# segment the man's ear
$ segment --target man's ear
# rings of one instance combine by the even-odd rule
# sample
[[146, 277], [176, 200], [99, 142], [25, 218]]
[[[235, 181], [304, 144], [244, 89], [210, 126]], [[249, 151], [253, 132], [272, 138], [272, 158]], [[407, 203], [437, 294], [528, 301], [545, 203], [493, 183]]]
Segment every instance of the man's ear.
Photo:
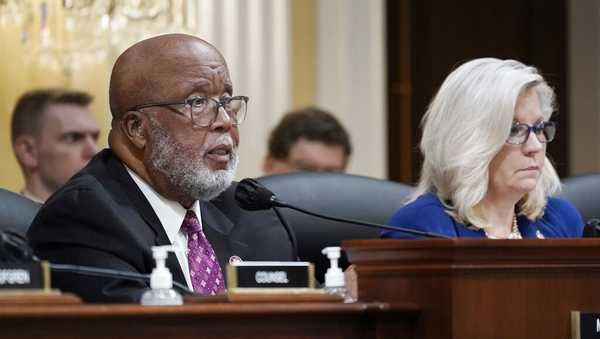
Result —
[[273, 161], [274, 161], [273, 157], [269, 154], [267, 154], [264, 159], [263, 164], [262, 170], [265, 175], [270, 175], [273, 170]]
[[290, 167], [286, 161], [278, 159], [272, 155], [268, 154], [265, 158], [263, 164], [263, 171], [265, 175], [279, 174], [294, 171], [294, 169]]
[[122, 132], [133, 145], [139, 149], [143, 149], [147, 141], [146, 136], [146, 132], [148, 129], [148, 118], [141, 113], [137, 111], [127, 111], [120, 120], [120, 128]]
[[36, 139], [32, 136], [28, 135], [21, 135], [15, 139], [13, 145], [13, 149], [16, 157], [18, 161], [23, 167], [27, 169], [31, 169], [37, 167], [39, 162], [38, 159], [38, 155], [39, 151], [37, 145]]

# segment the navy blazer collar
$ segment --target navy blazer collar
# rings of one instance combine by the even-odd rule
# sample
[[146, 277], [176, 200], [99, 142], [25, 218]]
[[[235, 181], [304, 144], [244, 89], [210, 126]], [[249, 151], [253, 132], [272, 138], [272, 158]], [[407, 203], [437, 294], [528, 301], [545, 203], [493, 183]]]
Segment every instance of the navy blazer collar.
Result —
[[[537, 232], [538, 228], [535, 222], [533, 222], [526, 217], [521, 215], [517, 219], [518, 227], [521, 234], [524, 239], [529, 238], [537, 238]], [[455, 224], [455, 229], [458, 237], [484, 238], [486, 237], [484, 231], [480, 229], [475, 229], [471, 227], [467, 227], [466, 225], [454, 222]]]

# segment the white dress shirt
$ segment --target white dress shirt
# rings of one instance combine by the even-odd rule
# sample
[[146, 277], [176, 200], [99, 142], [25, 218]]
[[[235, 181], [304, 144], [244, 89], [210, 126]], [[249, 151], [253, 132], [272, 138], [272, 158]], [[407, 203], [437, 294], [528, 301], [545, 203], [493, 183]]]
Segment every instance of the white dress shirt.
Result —
[[[181, 267], [189, 289], [193, 290], [188, 264], [187, 251], [187, 246], [188, 242], [187, 235], [181, 229], [182, 224], [187, 210], [177, 202], [167, 199], [154, 190], [150, 185], [128, 167], [124, 164], [127, 171], [149, 202], [160, 221], [172, 245], [183, 250], [176, 252], [176, 256]], [[195, 212], [202, 226], [199, 201], [195, 201], [191, 209]]]
[[20, 193], [23, 196], [35, 202], [42, 204], [44, 204], [44, 200], [41, 199], [33, 194], [25, 188], [23, 188]]

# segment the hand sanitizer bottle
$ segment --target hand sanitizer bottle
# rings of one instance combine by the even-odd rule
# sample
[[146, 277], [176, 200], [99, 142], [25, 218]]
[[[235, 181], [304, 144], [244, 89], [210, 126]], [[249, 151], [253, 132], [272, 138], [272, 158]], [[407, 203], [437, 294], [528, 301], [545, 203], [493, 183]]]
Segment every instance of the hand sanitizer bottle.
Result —
[[182, 305], [183, 301], [182, 297], [178, 292], [173, 289], [172, 279], [172, 275], [168, 268], [166, 267], [165, 262], [168, 252], [177, 250], [174, 246], [168, 245], [163, 246], [152, 246], [153, 256], [156, 262], [156, 266], [151, 273], [150, 284], [150, 288], [143, 293], [141, 300], [141, 305]]
[[338, 265], [338, 260], [341, 255], [341, 247], [327, 247], [322, 250], [322, 254], [326, 255], [330, 261], [330, 266], [325, 275], [325, 287], [324, 289], [325, 293], [338, 295], [343, 298], [344, 303], [355, 302], [350, 293], [345, 286], [345, 277], [343, 272]]

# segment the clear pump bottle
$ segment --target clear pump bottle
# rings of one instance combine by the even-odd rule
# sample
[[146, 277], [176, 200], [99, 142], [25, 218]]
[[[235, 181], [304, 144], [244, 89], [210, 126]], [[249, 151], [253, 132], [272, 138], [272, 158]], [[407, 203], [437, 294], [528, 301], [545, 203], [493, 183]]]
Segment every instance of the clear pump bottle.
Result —
[[183, 305], [183, 298], [178, 292], [173, 289], [172, 279], [172, 275], [168, 268], [166, 267], [165, 262], [168, 252], [177, 250], [174, 246], [168, 245], [163, 246], [152, 246], [153, 257], [156, 262], [156, 267], [153, 269], [150, 280], [150, 288], [143, 293], [141, 300], [141, 305]]
[[351, 303], [355, 301], [348, 290], [345, 285], [345, 278], [344, 273], [338, 265], [338, 260], [341, 255], [341, 247], [327, 247], [322, 250], [322, 254], [326, 255], [330, 262], [330, 266], [325, 275], [325, 287], [324, 289], [325, 293], [338, 295], [343, 298], [344, 303]]

